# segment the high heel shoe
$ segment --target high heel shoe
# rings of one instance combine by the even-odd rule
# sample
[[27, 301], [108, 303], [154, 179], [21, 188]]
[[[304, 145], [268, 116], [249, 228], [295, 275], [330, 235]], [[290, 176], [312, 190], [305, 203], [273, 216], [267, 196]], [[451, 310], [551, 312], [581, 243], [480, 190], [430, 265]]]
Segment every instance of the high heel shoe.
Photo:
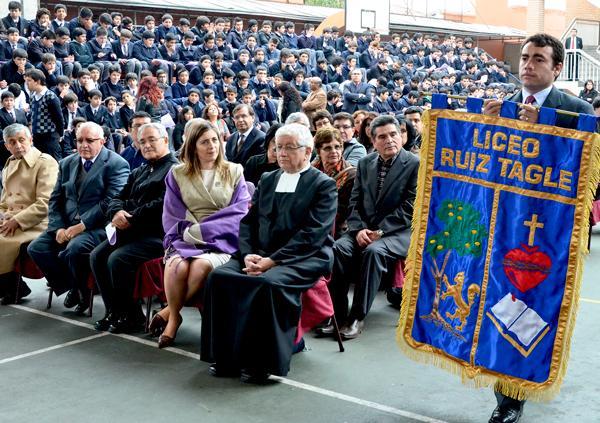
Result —
[[165, 329], [167, 325], [168, 321], [163, 318], [159, 313], [156, 313], [153, 317], [149, 325], [148, 330], [151, 335], [151, 336], [156, 337], [160, 336]]
[[173, 345], [175, 340], [175, 336], [177, 332], [178, 329], [181, 325], [183, 320], [181, 315], [179, 313], [178, 317], [178, 321], [177, 326], [175, 333], [173, 337], [166, 335], [164, 335], [164, 333], [159, 336], [158, 343], [158, 348], [161, 349], [169, 347]]

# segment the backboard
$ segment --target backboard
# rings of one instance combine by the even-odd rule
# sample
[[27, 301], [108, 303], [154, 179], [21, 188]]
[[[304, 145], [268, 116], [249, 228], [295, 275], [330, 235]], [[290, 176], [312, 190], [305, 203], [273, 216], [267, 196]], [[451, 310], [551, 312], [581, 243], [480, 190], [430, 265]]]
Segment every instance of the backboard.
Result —
[[376, 31], [383, 35], [389, 35], [390, 7], [390, 0], [346, 0], [345, 19], [345, 26], [347, 30], [361, 33], [367, 30], [371, 30]]

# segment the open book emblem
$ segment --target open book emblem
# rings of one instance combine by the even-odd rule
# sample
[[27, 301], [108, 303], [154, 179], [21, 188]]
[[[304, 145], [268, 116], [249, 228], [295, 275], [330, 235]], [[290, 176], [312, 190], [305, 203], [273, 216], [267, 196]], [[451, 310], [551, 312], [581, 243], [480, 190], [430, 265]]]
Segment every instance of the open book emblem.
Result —
[[495, 305], [486, 314], [491, 320], [503, 337], [525, 357], [528, 357], [530, 354], [549, 331], [550, 327], [548, 323], [544, 321], [536, 311], [528, 307], [526, 303], [520, 300], [515, 298], [512, 294], [508, 293]]

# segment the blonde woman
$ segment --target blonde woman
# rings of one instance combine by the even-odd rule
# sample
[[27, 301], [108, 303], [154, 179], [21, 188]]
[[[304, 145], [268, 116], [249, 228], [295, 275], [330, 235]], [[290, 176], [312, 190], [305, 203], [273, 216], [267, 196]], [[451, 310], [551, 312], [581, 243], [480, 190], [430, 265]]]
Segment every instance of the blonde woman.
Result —
[[184, 304], [200, 291], [208, 274], [215, 268], [225, 264], [238, 247], [239, 223], [247, 212], [250, 198], [244, 178], [242, 165], [225, 161], [221, 139], [216, 129], [204, 119], [193, 119], [185, 126], [185, 140], [181, 150], [181, 164], [174, 167], [167, 176], [163, 215], [165, 258], [165, 290], [168, 306], [157, 314], [151, 323], [151, 331], [156, 335], [160, 334], [157, 346], [164, 348], [172, 345], [182, 320], [180, 312]]

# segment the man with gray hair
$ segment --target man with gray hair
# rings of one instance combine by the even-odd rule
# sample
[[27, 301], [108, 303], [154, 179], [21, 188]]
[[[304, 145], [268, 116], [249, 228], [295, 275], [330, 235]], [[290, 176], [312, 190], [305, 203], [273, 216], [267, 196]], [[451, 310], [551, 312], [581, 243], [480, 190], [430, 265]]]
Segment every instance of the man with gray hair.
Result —
[[90, 261], [93, 273], [99, 287], [105, 305], [106, 313], [105, 317], [95, 323], [95, 329], [102, 331], [108, 330], [114, 333], [128, 333], [143, 328], [144, 317], [139, 303], [134, 300], [133, 295], [135, 277], [138, 266], [147, 261], [163, 255], [163, 242], [164, 234], [162, 222], [163, 201], [166, 189], [164, 179], [171, 167], [179, 162], [169, 150], [168, 136], [164, 126], [158, 123], [148, 123], [141, 126], [136, 137], [140, 150], [146, 162], [132, 172], [126, 184], [117, 196], [110, 201], [105, 214], [115, 232], [113, 237], [104, 241], [92, 251]]
[[[348, 219], [348, 230], [334, 245], [335, 261], [330, 288], [337, 320], [346, 323], [339, 332], [345, 340], [356, 338], [364, 329], [364, 320], [376, 296], [382, 275], [390, 269], [397, 260], [407, 255], [410, 240], [413, 205], [416, 193], [419, 159], [404, 149], [402, 131], [407, 129], [393, 117], [388, 115], [381, 115], [372, 121], [370, 128], [374, 148], [378, 153], [369, 155], [359, 160], [349, 206], [352, 211]], [[348, 296], [350, 282], [355, 282], [352, 306], [348, 311]], [[321, 334], [328, 335], [333, 333], [333, 329], [330, 325], [320, 329]]]
[[275, 139], [279, 170], [263, 174], [253, 197], [251, 208], [240, 224], [239, 235], [239, 250], [227, 264], [211, 272], [206, 283], [201, 338], [201, 359], [213, 363], [208, 370], [212, 375], [228, 377], [241, 376], [242, 381], [250, 383], [263, 383], [270, 373], [282, 376], [288, 374], [294, 343], [294, 338], [301, 311], [300, 294], [314, 285], [319, 277], [330, 273], [333, 260], [331, 231], [334, 223], [337, 205], [336, 182], [309, 164], [314, 143], [309, 128], [300, 124], [290, 124], [278, 129]]
[[0, 248], [3, 252], [0, 256], [0, 295], [3, 305], [17, 302], [31, 292], [28, 286], [14, 271], [15, 263], [20, 253], [21, 246], [36, 238], [47, 228], [48, 204], [49, 198], [57, 179], [58, 163], [49, 155], [41, 152], [32, 145], [32, 136], [28, 128], [21, 124], [16, 123], [8, 126], [3, 130], [4, 146], [11, 154], [2, 172], [2, 194], [0, 198]]
[[28, 253], [44, 274], [55, 294], [59, 295], [68, 290], [64, 303], [66, 308], [76, 307], [75, 313], [82, 316], [89, 305], [89, 291], [86, 284], [90, 271], [89, 256], [91, 251], [106, 238], [105, 227], [107, 221], [105, 213], [110, 200], [118, 194], [127, 181], [129, 170], [127, 162], [117, 154], [105, 148], [104, 130], [101, 126], [92, 122], [86, 122], [79, 126], [76, 134], [77, 152], [60, 161], [58, 179], [49, 201], [49, 221], [47, 230], [28, 246]]
[[322, 87], [322, 80], [318, 77], [309, 78], [310, 92], [307, 97], [302, 104], [302, 109], [312, 123], [314, 118], [315, 113], [322, 110], [326, 110], [327, 102], [327, 96], [325, 92]]

